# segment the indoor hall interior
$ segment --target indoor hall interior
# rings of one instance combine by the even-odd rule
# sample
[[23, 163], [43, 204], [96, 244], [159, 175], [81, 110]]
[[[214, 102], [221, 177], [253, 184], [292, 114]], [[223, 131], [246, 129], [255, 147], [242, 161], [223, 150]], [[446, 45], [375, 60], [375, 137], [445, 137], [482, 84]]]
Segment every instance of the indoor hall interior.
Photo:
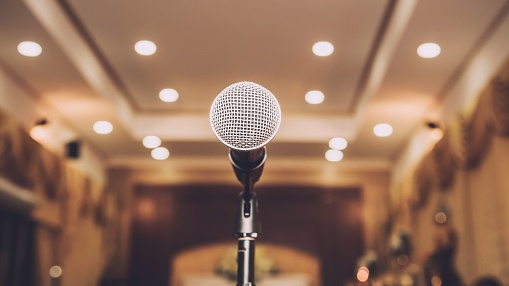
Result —
[[[231, 1], [175, 0], [1, 0], [0, 5], [0, 286], [211, 286], [238, 285], [238, 265], [253, 252], [238, 245], [256, 245], [254, 261], [250, 265], [257, 286], [284, 286], [509, 285], [509, 0], [314, 0]], [[238, 215], [259, 220], [261, 228], [238, 232]], [[243, 202], [256, 194], [258, 207]]]

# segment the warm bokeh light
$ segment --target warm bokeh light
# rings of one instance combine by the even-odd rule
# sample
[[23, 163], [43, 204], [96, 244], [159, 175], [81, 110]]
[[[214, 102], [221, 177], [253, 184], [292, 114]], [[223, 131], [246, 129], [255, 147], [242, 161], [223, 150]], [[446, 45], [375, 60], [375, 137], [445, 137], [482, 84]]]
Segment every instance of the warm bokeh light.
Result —
[[431, 279], [431, 285], [434, 286], [440, 286], [442, 285], [442, 281], [440, 277], [436, 276], [433, 276]]
[[344, 156], [342, 151], [333, 149], [329, 149], [325, 154], [326, 161], [327, 160], [331, 162], [338, 162], [342, 160]]
[[344, 150], [348, 145], [348, 143], [346, 139], [341, 137], [335, 137], [329, 140], [329, 147], [332, 149], [340, 150]]
[[38, 142], [41, 143], [50, 138], [50, 135], [45, 126], [41, 125], [36, 125], [30, 129], [30, 135], [32, 138], [33, 139]]
[[157, 46], [151, 41], [145, 40], [141, 40], [136, 43], [134, 48], [137, 53], [141, 55], [148, 56], [153, 55], [157, 50]]
[[149, 199], [145, 198], [138, 200], [137, 209], [137, 214], [141, 219], [150, 220], [154, 219], [156, 215], [156, 207], [153, 201]]
[[155, 148], [160, 146], [161, 144], [161, 140], [158, 136], [152, 135], [147, 135], [149, 136], [145, 136], [142, 141], [143, 145], [147, 148]]
[[156, 147], [158, 148], [154, 148], [151, 152], [151, 155], [154, 159], [159, 160], [163, 160], [167, 159], [170, 155], [170, 153], [168, 149], [164, 147]]
[[174, 89], [168, 88], [164, 88], [166, 89], [162, 89], [159, 93], [159, 98], [164, 102], [174, 102], [178, 100], [179, 96], [178, 92]]
[[35, 57], [39, 56], [42, 52], [42, 48], [38, 43], [31, 41], [25, 41], [18, 44], [17, 49], [20, 54], [29, 57]]
[[316, 90], [310, 90], [312, 91], [308, 91], [305, 95], [305, 99], [307, 103], [312, 104], [319, 104], [323, 102], [325, 97], [323, 93], [323, 92]]
[[446, 213], [442, 212], [437, 212], [435, 215], [435, 221], [439, 224], [443, 224], [447, 221], [447, 217]]
[[417, 53], [420, 57], [425, 58], [432, 58], [436, 57], [441, 53], [441, 49], [439, 45], [435, 43], [423, 43], [425, 44], [421, 44], [417, 49]]
[[55, 265], [51, 267], [49, 271], [49, 275], [54, 278], [57, 278], [61, 276], [63, 271], [61, 267], [57, 265]]
[[441, 129], [438, 128], [431, 130], [430, 135], [431, 139], [437, 142], [444, 136], [444, 131]]
[[358, 269], [357, 274], [356, 276], [359, 282], [364, 282], [368, 280], [369, 278], [369, 269], [367, 267], [363, 266]]
[[379, 137], [387, 137], [393, 134], [393, 129], [391, 125], [386, 123], [381, 123], [376, 125], [375, 125], [373, 129], [374, 134]]
[[108, 134], [112, 132], [113, 130], [113, 124], [108, 121], [96, 121], [93, 126], [93, 130], [98, 134]]
[[404, 266], [408, 264], [409, 260], [408, 256], [406, 255], [399, 255], [397, 258], [397, 263], [402, 266]]
[[315, 43], [312, 48], [313, 53], [318, 56], [323, 57], [330, 56], [334, 51], [334, 46], [329, 42], [325, 41], [321, 41], [316, 43]]

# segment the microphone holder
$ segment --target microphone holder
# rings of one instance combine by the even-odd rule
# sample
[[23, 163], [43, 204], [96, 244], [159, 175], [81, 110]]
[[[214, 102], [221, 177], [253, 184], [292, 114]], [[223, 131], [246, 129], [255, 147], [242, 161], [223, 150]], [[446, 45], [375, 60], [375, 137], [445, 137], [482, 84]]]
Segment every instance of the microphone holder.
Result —
[[237, 264], [237, 286], [255, 286], [255, 240], [260, 232], [260, 223], [258, 219], [258, 212], [256, 194], [252, 192], [248, 194], [242, 193], [239, 194], [235, 228], [235, 236], [238, 241]]
[[240, 158], [248, 153], [235, 153], [232, 149], [230, 152], [230, 159], [238, 180], [244, 185], [244, 191], [240, 193], [237, 202], [238, 203], [234, 230], [235, 236], [238, 240], [237, 267], [237, 286], [255, 286], [255, 240], [261, 232], [261, 226], [258, 217], [258, 205], [256, 193], [253, 190], [255, 182], [260, 178], [266, 157], [265, 148], [259, 150], [259, 159], [257, 163], [242, 169], [234, 160]]

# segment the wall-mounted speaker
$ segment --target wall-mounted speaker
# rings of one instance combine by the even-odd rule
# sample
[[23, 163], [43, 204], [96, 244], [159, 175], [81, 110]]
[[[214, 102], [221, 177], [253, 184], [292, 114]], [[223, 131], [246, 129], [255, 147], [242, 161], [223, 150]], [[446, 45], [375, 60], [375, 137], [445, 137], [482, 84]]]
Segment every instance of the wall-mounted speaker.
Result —
[[75, 159], [79, 158], [80, 154], [81, 143], [78, 141], [71, 141], [66, 144], [66, 156], [69, 158]]

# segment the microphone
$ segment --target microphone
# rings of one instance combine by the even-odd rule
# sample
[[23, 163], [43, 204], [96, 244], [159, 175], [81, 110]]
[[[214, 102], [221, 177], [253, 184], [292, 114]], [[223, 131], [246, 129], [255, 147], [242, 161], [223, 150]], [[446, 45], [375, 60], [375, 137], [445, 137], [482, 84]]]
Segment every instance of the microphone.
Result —
[[229, 157], [238, 180], [243, 184], [246, 189], [250, 189], [261, 175], [266, 157], [266, 150], [265, 145], [275, 137], [281, 122], [281, 110], [278, 101], [272, 93], [261, 85], [251, 82], [238, 82], [227, 87], [217, 95], [211, 107], [210, 114], [210, 122], [213, 132], [220, 141], [230, 148]]

